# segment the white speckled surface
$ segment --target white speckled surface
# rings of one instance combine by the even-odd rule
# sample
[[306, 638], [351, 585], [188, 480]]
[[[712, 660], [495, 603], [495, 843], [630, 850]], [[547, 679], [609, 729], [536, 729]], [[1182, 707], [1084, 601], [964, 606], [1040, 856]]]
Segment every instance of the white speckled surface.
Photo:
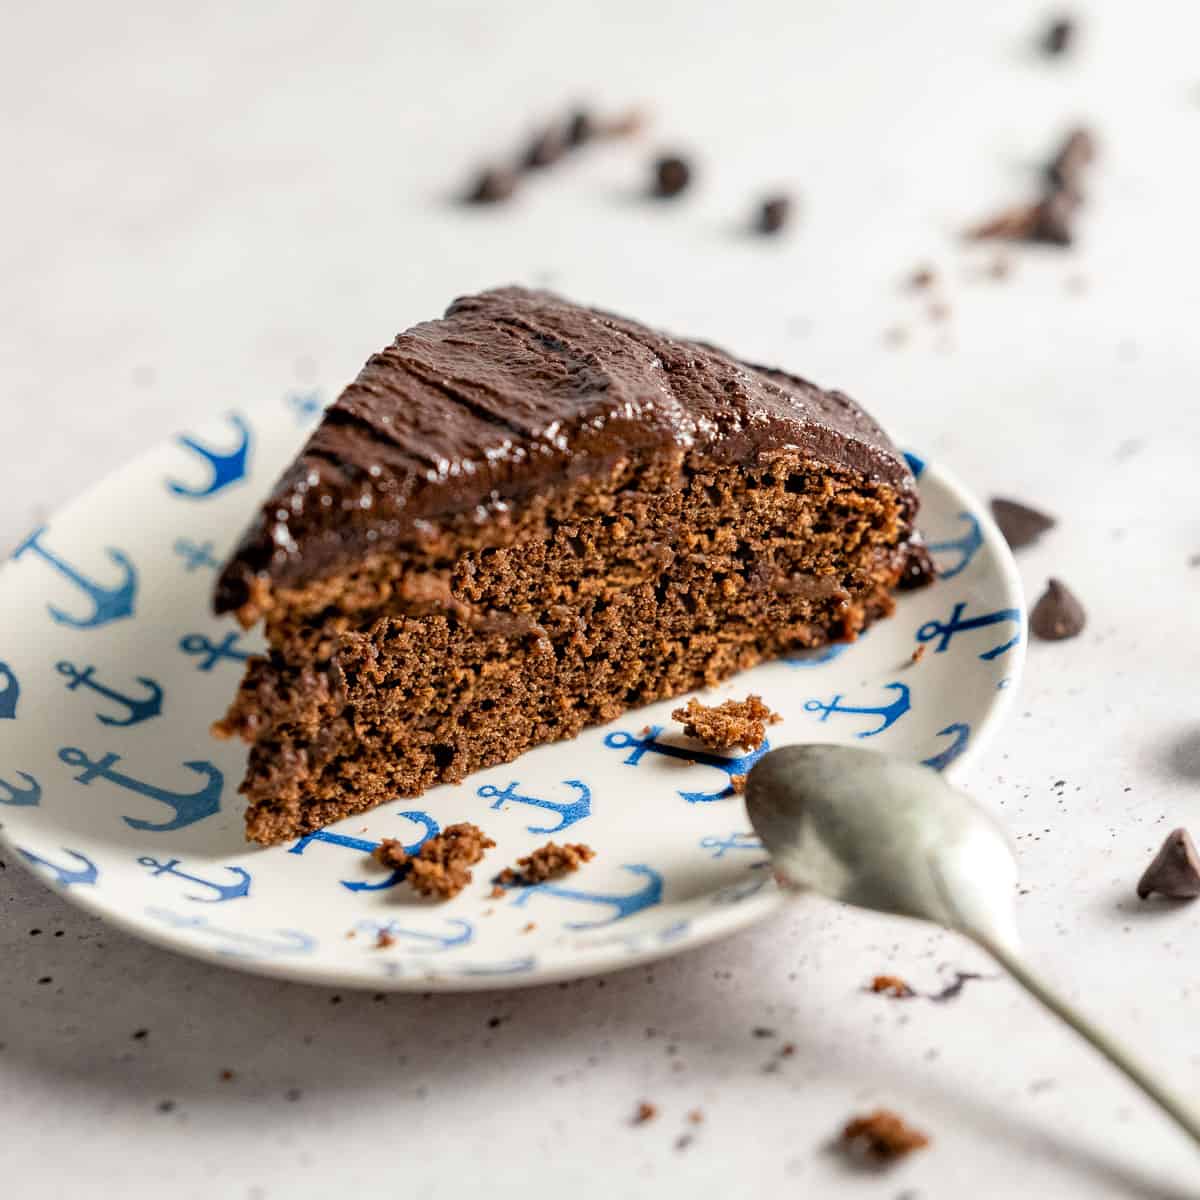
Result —
[[[1132, 886], [1168, 828], [1200, 821], [1200, 567], [1199, 457], [1200, 275], [1194, 269], [1199, 11], [1170, 5], [1088, 4], [1077, 57], [1049, 65], [1026, 52], [1045, 10], [1019, 3], [989, 12], [950, 4], [704, 4], [508, 5], [229, 5], [9, 6], [0, 77], [7, 238], [0, 262], [0, 550], [48, 511], [149, 444], [218, 410], [232, 376], [277, 394], [299, 384], [333, 390], [372, 349], [460, 292], [502, 281], [542, 282], [842, 386], [984, 493], [1013, 493], [1059, 513], [1062, 526], [1019, 560], [1029, 592], [1061, 574], [1089, 605], [1090, 629], [1073, 643], [1033, 645], [1015, 718], [969, 779], [1017, 839], [1025, 887], [1020, 914], [1031, 955], [1186, 1091], [1200, 1092], [1195, 962], [1200, 910], [1137, 903]], [[933, 987], [941, 965], [987, 969], [965, 946], [917, 927], [805, 903], [753, 932], [649, 969], [528, 993], [389, 1000], [262, 981], [177, 958], [105, 930], [10, 864], [0, 874], [0, 1109], [7, 1194], [281, 1198], [469, 1194], [460, 1172], [489, 1196], [810, 1196], [1200, 1196], [1200, 1157], [1138, 1096], [1003, 980], [975, 982], [952, 1004], [888, 1001], [859, 990], [881, 970]], [[1076, 252], [1023, 254], [1005, 283], [973, 279], [955, 230], [1024, 193], [1027, 169], [1075, 116], [1091, 119], [1104, 139]], [[468, 213], [445, 202], [466, 167], [572, 97], [648, 102], [657, 118], [646, 146], [605, 148], [536, 180], [512, 210]], [[893, 1105], [935, 1135], [935, 1145], [885, 1178], [854, 1172], [823, 1148], [847, 1115], [877, 1103]], [[700, 161], [703, 185], [669, 209], [636, 198], [651, 146], [686, 145]], [[803, 191], [803, 220], [787, 240], [764, 245], [738, 229], [754, 195], [785, 181]], [[936, 325], [897, 281], [926, 259], [941, 269], [952, 316]], [[643, 1097], [660, 1105], [660, 1118], [635, 1130], [628, 1118]], [[903, 349], [884, 348], [882, 331], [900, 323], [912, 334]]]

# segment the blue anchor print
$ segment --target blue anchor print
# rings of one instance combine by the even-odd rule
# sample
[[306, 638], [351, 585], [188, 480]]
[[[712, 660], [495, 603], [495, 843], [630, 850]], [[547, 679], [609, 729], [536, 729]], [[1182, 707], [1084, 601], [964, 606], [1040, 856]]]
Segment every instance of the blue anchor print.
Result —
[[120, 550], [108, 548], [107, 555], [122, 570], [124, 578], [118, 586], [109, 588], [96, 583], [47, 549], [39, 541], [45, 531], [44, 527], [31, 533], [13, 552], [12, 559], [17, 560], [28, 552], [40, 558], [77, 586], [92, 602], [92, 611], [87, 617], [77, 618], [52, 605], [47, 606], [52, 619], [61, 624], [78, 629], [90, 629], [132, 616], [137, 588], [137, 571], [128, 557]]
[[179, 538], [173, 545], [173, 551], [184, 560], [185, 569], [190, 573], [202, 566], [215, 569], [219, 566], [219, 562], [214, 556], [214, 545], [212, 541], [206, 541], [198, 545], [187, 538]]
[[207, 498], [245, 478], [251, 439], [250, 429], [242, 417], [234, 412], [227, 418], [240, 435], [240, 442], [234, 450], [227, 452], [217, 451], [187, 435], [180, 435], [177, 439], [179, 444], [192, 451], [208, 462], [211, 468], [211, 480], [205, 485], [196, 489], [172, 480], [167, 481], [168, 490], [175, 496], [192, 499]]
[[292, 392], [287, 395], [286, 400], [296, 413], [301, 422], [306, 422], [321, 413], [324, 407], [319, 391], [314, 390], [307, 392]]
[[580, 794], [575, 800], [568, 802], [557, 802], [520, 794], [514, 790], [520, 785], [518, 781], [511, 782], [504, 790], [490, 784], [481, 785], [476, 792], [479, 797], [494, 800], [489, 809], [500, 810], [509, 802], [525, 804], [550, 810], [558, 814], [558, 824], [542, 826], [527, 826], [527, 831], [536, 834], [555, 834], [591, 815], [591, 790], [579, 780], [566, 780], [564, 785], [577, 789]]
[[817, 698], [806, 700], [804, 707], [807, 712], [821, 712], [820, 722], [826, 722], [831, 714], [857, 714], [877, 716], [881, 722], [875, 727], [858, 732], [855, 736], [862, 738], [875, 736], [890, 727], [910, 710], [910, 689], [903, 682], [892, 682], [884, 685], [884, 689], [896, 692], [896, 698], [887, 704], [878, 706], [850, 706], [842, 704], [843, 694], [835, 694], [828, 703]]
[[219, 927], [202, 915], [186, 916], [156, 907], [148, 907], [145, 911], [148, 916], [174, 928], [190, 930], [224, 940], [228, 944], [217, 947], [217, 952], [223, 956], [251, 959], [257, 957], [277, 957], [290, 954], [307, 954], [316, 949], [318, 943], [314, 937], [301, 931], [284, 929], [272, 931], [273, 941], [267, 937]]
[[903, 455], [915, 479], [920, 479], [927, 465], [925, 460], [918, 455], [910, 451], [903, 451]]
[[[656, 739], [663, 731], [663, 727], [651, 726], [647, 734], [641, 737], [622, 731], [616, 731], [605, 736], [604, 746], [615, 749], [632, 748], [632, 753], [624, 760], [625, 764], [636, 766], [647, 752], [713, 767], [725, 772], [728, 776], [743, 775], [771, 748], [766, 738], [756, 750], [736, 758], [729, 758], [700, 750], [660, 743]], [[704, 803], [718, 800], [735, 794], [731, 784], [715, 792], [691, 792], [679, 790], [678, 794], [689, 803]]]
[[528, 973], [536, 967], [537, 960], [532, 956], [524, 956], [501, 962], [467, 964], [458, 969], [457, 974], [464, 976], [498, 976]]
[[63, 851], [75, 859], [80, 866], [63, 866], [21, 847], [17, 847], [19, 853], [29, 862], [44, 867], [54, 875], [53, 882], [64, 888], [76, 885], [88, 885], [96, 883], [99, 873], [98, 869], [92, 860], [80, 852], [64, 847]]
[[610, 906], [614, 911], [611, 917], [596, 922], [566, 923], [565, 928], [575, 930], [599, 928], [624, 919], [660, 902], [662, 897], [663, 877], [658, 871], [644, 864], [623, 864], [622, 869], [645, 879], [645, 883], [632, 893], [625, 895], [582, 891], [552, 883], [543, 883], [518, 888], [520, 893], [511, 907], [524, 907], [535, 895], [542, 894], [576, 902]]
[[916, 634], [916, 641], [923, 643], [938, 640], [938, 644], [934, 647], [936, 653], [945, 652], [954, 636], [963, 632], [986, 627], [999, 623], [1012, 622], [1017, 625], [1017, 632], [1010, 640], [978, 655], [980, 659], [991, 660], [1001, 656], [1019, 643], [1021, 639], [1021, 626], [1023, 622], [1021, 611], [1015, 608], [1003, 609], [970, 618], [964, 618], [966, 603], [956, 603], [947, 622], [933, 620], [921, 625]]
[[762, 851], [763, 847], [761, 841], [756, 835], [749, 833], [735, 832], [726, 837], [708, 836], [701, 839], [699, 843], [700, 847], [712, 851], [711, 857], [715, 859], [723, 858], [727, 852], [739, 850]]
[[791, 667], [806, 668], [813, 668], [822, 666], [837, 659], [850, 648], [851, 642], [837, 642], [815, 650], [803, 651], [786, 657], [782, 660]]
[[184, 653], [195, 656], [200, 656], [202, 661], [197, 664], [198, 669], [205, 672], [211, 672], [218, 661], [225, 660], [244, 662], [251, 657], [251, 653], [237, 648], [240, 633], [230, 631], [219, 643], [215, 643], [205, 635], [197, 633], [187, 634], [179, 641], [179, 647]]
[[938, 576], [943, 580], [948, 580], [962, 573], [975, 557], [983, 544], [983, 538], [977, 518], [969, 512], [963, 511], [958, 514], [958, 520], [967, 522], [967, 530], [960, 537], [927, 544], [927, 550], [936, 555], [953, 553], [958, 556], [957, 561], [949, 568], [938, 563]]
[[137, 682], [148, 689], [150, 694], [142, 699], [130, 698], [96, 682], [94, 678], [95, 667], [91, 666], [81, 669], [67, 661], [60, 661], [57, 665], [58, 672], [70, 680], [66, 688], [72, 692], [82, 685], [124, 706], [129, 714], [123, 719], [97, 714], [97, 719], [104, 724], [117, 727], [128, 727], [157, 716], [162, 712], [163, 689], [153, 680], [145, 677], [137, 677]]
[[15, 719], [20, 690], [19, 681], [9, 666], [5, 662], [0, 662], [0, 719]]
[[922, 764], [939, 771], [943, 770], [964, 752], [969, 742], [970, 734], [970, 728], [968, 724], [962, 723], [954, 723], [938, 731], [938, 736], [952, 736], [954, 740], [942, 751], [924, 760]]
[[755, 873], [746, 878], [713, 892], [708, 901], [715, 906], [725, 906], [740, 903], [758, 894], [770, 883], [772, 877], [770, 871], [766, 869], [770, 865], [768, 861], [750, 864], [748, 870]]
[[127, 816], [122, 817], [126, 824], [135, 829], [159, 832], [173, 831], [193, 824], [215, 814], [219, 809], [224, 780], [223, 773], [208, 761], [189, 761], [181, 765], [206, 778], [206, 783], [196, 792], [188, 794], [171, 792], [128, 776], [113, 769], [121, 757], [114, 752], [97, 759], [90, 759], [84, 751], [75, 747], [66, 747], [59, 750], [59, 759], [70, 766], [84, 768], [74, 779], [80, 784], [89, 785], [97, 779], [104, 779], [120, 787], [166, 804], [176, 813], [170, 821], [157, 823]]
[[[327, 830], [317, 830], [303, 836], [289, 849], [288, 853], [300, 855], [312, 842], [323, 842], [354, 850], [363, 855], [370, 854], [376, 849], [379, 843], [335, 833]], [[423, 826], [423, 831], [413, 842], [402, 845], [407, 854], [415, 854], [428, 838], [439, 833], [439, 824], [424, 811], [411, 810], [397, 814]], [[384, 890], [396, 886], [407, 875], [407, 867], [401, 867], [392, 871], [387, 878], [379, 882], [339, 880], [341, 886], [351, 892]]]
[[474, 928], [470, 921], [447, 918], [448, 933], [441, 934], [427, 930], [403, 927], [397, 920], [380, 921], [366, 920], [358, 922], [355, 929], [376, 935], [385, 934], [398, 940], [402, 939], [414, 943], [413, 952], [420, 954], [432, 954], [470, 943], [474, 937]]
[[16, 774], [22, 777], [27, 786], [21, 787], [0, 779], [0, 804], [18, 807], [29, 807], [39, 805], [42, 793], [41, 786], [33, 776], [23, 771], [17, 771]]
[[138, 857], [138, 864], [149, 869], [153, 877], [165, 875], [174, 876], [211, 889], [216, 895], [207, 896], [185, 895], [185, 899], [197, 902], [212, 903], [220, 903], [247, 896], [250, 890], [251, 875], [240, 867], [229, 867], [223, 868], [238, 877], [235, 882], [226, 883], [210, 880], [179, 870], [180, 858], [171, 858], [163, 863], [151, 856]]

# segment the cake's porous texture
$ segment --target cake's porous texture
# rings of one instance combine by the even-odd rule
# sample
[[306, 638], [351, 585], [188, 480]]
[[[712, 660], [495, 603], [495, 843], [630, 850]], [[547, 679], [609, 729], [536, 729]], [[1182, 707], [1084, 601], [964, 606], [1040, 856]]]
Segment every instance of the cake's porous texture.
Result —
[[686, 706], [672, 711], [672, 718], [682, 724], [684, 733], [712, 749], [726, 750], [738, 747], [753, 751], [765, 740], [767, 725], [776, 723], [781, 719], [758, 696], [751, 694], [743, 700], [727, 700], [718, 705], [708, 707], [693, 697]]
[[215, 732], [249, 742], [247, 834], [264, 844], [299, 835], [342, 817], [516, 757], [531, 746], [573, 736], [634, 706], [706, 687], [768, 658], [856, 636], [870, 621], [893, 611], [892, 590], [928, 580], [932, 567], [914, 531], [916, 488], [907, 464], [875, 423], [846, 396], [548, 295], [510, 288], [458, 300], [443, 320], [416, 326], [371, 360], [334, 406], [263, 508], [220, 578], [215, 605], [249, 626], [262, 619], [270, 653], [249, 663], [240, 692]]

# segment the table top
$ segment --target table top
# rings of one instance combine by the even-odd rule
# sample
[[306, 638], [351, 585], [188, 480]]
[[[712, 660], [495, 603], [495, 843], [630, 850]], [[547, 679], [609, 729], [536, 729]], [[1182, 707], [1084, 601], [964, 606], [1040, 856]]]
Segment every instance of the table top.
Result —
[[[503, 3], [204, 6], [138, 1], [121, 9], [19, 5], [10, 12], [0, 87], [8, 232], [0, 280], [0, 552], [57, 506], [143, 448], [222, 409], [224, 393], [335, 392], [370, 352], [461, 293], [509, 281], [543, 285], [839, 386], [985, 496], [1013, 495], [1056, 513], [1060, 526], [1018, 559], [1031, 600], [1054, 574], [1080, 594], [1091, 620], [1076, 640], [1034, 644], [1014, 715], [967, 781], [1013, 835], [1021, 868], [1020, 920], [1031, 959], [1185, 1093], [1200, 1090], [1195, 961], [1200, 908], [1137, 901], [1135, 882], [1168, 829], [1199, 821], [1200, 515], [1197, 505], [1200, 276], [1188, 256], [1200, 193], [1198, 8], [1080, 2], [1078, 44], [1056, 61], [1031, 49], [1049, 13], [1040, 5], [772, 3]], [[1135, 1091], [963, 942], [925, 927], [802, 900], [754, 931], [648, 968], [527, 992], [388, 998], [281, 984], [199, 964], [141, 944], [71, 908], [10, 861], [0, 873], [0, 1115], [11, 1194], [204, 1197], [459, 1196], [739, 1196], [762, 1190], [817, 1196], [1138, 1197], [1200, 1196], [1200, 1158]], [[1087, 120], [1101, 139], [1073, 249], [1015, 249], [1006, 279], [992, 278], [995, 249], [962, 245], [963, 227], [1033, 193], [1036, 168], [1075, 120]], [[530, 179], [510, 207], [470, 210], [451, 201], [477, 164], [512, 149], [577, 99], [613, 112], [640, 102], [653, 119], [641, 140], [599, 146]], [[932, 1146], [883, 1176], [853, 1168], [829, 1144], [851, 1114], [889, 1106], [932, 1135]], [[669, 205], [642, 195], [653, 153], [679, 147], [697, 163], [697, 186]], [[949, 1004], [890, 1000], [863, 989], [880, 972], [932, 991], [955, 969], [984, 973]], [[746, 232], [756, 202], [781, 187], [799, 197], [799, 219], [777, 240]], [[934, 292], [912, 292], [904, 279], [928, 262], [940, 279]], [[658, 1106], [655, 1120], [632, 1124], [640, 1101]]]

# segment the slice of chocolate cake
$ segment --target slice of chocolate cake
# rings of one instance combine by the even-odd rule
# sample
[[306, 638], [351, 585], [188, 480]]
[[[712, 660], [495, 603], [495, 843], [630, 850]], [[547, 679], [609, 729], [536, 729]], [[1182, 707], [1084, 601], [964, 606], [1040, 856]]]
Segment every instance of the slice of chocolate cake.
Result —
[[768, 658], [854, 635], [894, 607], [890, 590], [928, 579], [930, 564], [913, 531], [918, 499], [912, 474], [879, 427], [845, 395], [545, 294], [508, 287], [456, 301], [442, 320], [416, 326], [371, 360], [334, 406], [272, 494], [219, 580], [215, 606], [249, 626], [263, 618], [270, 654], [253, 661], [218, 735], [240, 737], [252, 745], [246, 781], [248, 837], [270, 844], [400, 796], [410, 796], [615, 717], [631, 707], [703, 687]]

